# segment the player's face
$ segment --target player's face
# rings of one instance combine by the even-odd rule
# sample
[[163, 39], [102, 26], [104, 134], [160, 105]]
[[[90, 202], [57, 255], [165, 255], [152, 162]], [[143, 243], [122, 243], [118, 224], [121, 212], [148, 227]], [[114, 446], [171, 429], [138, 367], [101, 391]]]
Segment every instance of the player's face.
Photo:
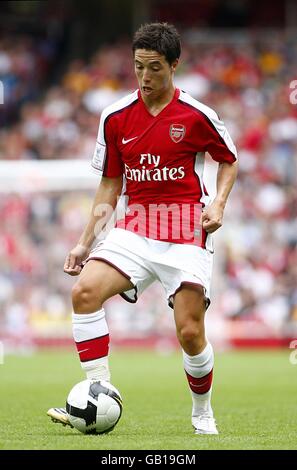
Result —
[[169, 65], [164, 56], [153, 50], [140, 49], [136, 49], [134, 56], [135, 71], [141, 93], [143, 97], [147, 97], [149, 99], [156, 99], [169, 90], [173, 85], [172, 80], [173, 74], [177, 66], [178, 60], [174, 61], [172, 65]]

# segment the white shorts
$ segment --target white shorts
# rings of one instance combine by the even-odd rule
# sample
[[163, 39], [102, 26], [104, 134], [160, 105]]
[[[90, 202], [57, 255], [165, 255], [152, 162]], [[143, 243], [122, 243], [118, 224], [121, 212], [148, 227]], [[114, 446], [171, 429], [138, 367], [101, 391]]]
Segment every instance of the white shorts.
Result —
[[213, 259], [213, 253], [205, 249], [193, 245], [179, 244], [155, 240], [140, 236], [130, 231], [118, 228], [113, 228], [104, 240], [99, 242], [92, 250], [87, 260], [101, 260], [112, 266], [132, 282], [134, 288], [119, 294], [126, 300], [133, 303], [137, 301], [139, 295], [156, 280], [160, 281], [166, 293], [169, 305], [172, 309], [174, 296], [183, 285], [202, 286], [204, 290], [207, 308], [210, 303], [210, 287]]

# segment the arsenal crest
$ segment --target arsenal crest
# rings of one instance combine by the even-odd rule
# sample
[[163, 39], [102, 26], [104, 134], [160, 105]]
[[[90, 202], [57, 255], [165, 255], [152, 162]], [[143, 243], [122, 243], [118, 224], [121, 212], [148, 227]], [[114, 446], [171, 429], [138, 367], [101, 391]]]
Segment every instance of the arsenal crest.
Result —
[[170, 130], [169, 133], [172, 140], [176, 143], [180, 142], [183, 138], [185, 136], [186, 130], [185, 126], [180, 124], [173, 124], [170, 126]]

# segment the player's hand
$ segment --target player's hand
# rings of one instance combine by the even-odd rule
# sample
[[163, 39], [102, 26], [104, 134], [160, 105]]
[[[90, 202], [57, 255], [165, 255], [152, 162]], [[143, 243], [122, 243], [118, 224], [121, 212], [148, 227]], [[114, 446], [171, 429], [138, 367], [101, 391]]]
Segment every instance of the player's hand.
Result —
[[90, 249], [82, 245], [78, 244], [73, 248], [67, 256], [65, 260], [64, 267], [64, 272], [72, 276], [74, 276], [79, 275], [83, 267], [83, 261], [88, 257], [90, 250]]
[[202, 214], [202, 225], [203, 229], [207, 231], [209, 233], [215, 232], [216, 230], [222, 226], [223, 216], [224, 207], [220, 204], [215, 201], [212, 201], [214, 202], [207, 207], [203, 209]]

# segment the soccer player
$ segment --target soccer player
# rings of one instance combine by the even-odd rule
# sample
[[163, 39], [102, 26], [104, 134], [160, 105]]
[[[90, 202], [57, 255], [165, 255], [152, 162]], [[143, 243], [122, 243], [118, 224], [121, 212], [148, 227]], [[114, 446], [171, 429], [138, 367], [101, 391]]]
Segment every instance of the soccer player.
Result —
[[[164, 23], [153, 23], [142, 26], [135, 34], [133, 44], [134, 63], [139, 89], [106, 108], [101, 115], [97, 141], [92, 165], [102, 176], [95, 197], [92, 213], [79, 241], [66, 258], [64, 271], [70, 275], [81, 275], [72, 290], [73, 311], [73, 334], [83, 370], [90, 380], [111, 380], [108, 363], [109, 333], [103, 305], [106, 300], [119, 293], [128, 301], [135, 302], [143, 290], [156, 279], [163, 285], [169, 304], [173, 309], [177, 336], [183, 352], [183, 364], [192, 397], [192, 424], [196, 434], [218, 434], [211, 404], [211, 395], [214, 360], [213, 349], [205, 334], [204, 321], [205, 312], [210, 302], [209, 293], [213, 256], [211, 234], [221, 227], [225, 205], [237, 173], [236, 149], [223, 123], [212, 109], [194, 99], [184, 91], [176, 88], [173, 80], [181, 50], [179, 35], [174, 26]], [[206, 151], [218, 164], [216, 197], [211, 201], [203, 180], [204, 157]], [[125, 194], [127, 201], [126, 211], [102, 242], [101, 240], [91, 249], [98, 234], [116, 207], [120, 194]], [[54, 421], [69, 424], [66, 409], [53, 407], [48, 413]]]

